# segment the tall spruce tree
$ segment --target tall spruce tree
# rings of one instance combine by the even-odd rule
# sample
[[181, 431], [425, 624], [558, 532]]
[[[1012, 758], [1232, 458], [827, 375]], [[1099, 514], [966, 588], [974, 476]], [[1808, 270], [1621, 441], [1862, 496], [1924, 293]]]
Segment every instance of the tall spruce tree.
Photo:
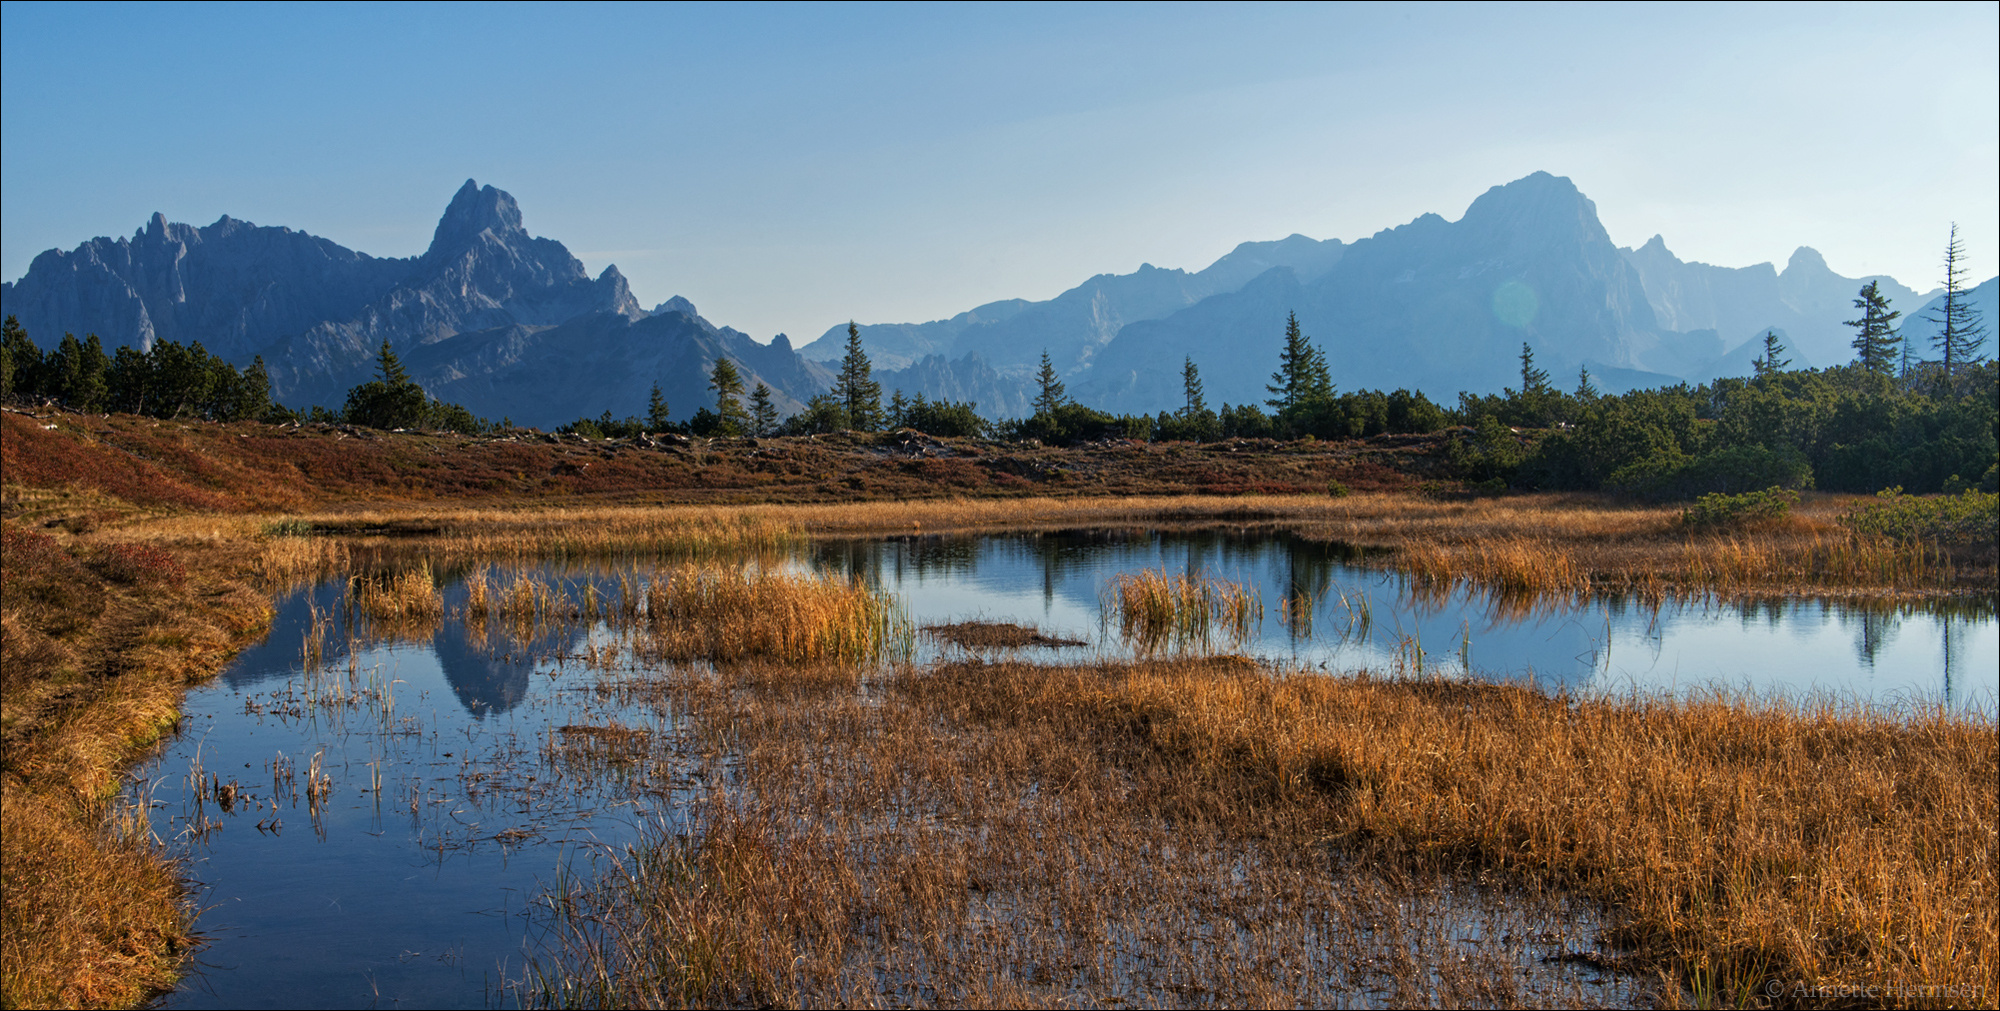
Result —
[[1047, 415], [1052, 416], [1068, 403], [1064, 386], [1060, 379], [1047, 350], [1043, 349], [1041, 356], [1041, 366], [1037, 379], [1039, 391], [1034, 403], [1037, 415]]
[[271, 412], [273, 404], [268, 368], [260, 355], [255, 355], [252, 364], [243, 371], [235, 407], [239, 420], [264, 420]]
[[1202, 385], [1197, 366], [1192, 361], [1191, 356], [1185, 356], [1183, 374], [1185, 403], [1180, 415], [1183, 420], [1194, 420], [1199, 418], [1207, 411]]
[[670, 424], [668, 403], [656, 381], [650, 388], [646, 420], [648, 431], [661, 432], [666, 430]]
[[1778, 357], [1787, 349], [1781, 339], [1777, 337], [1774, 329], [1768, 329], [1763, 338], [1763, 354], [1752, 362], [1756, 377], [1762, 377], [1781, 372], [1792, 363], [1790, 359]]
[[7, 315], [0, 327], [0, 399], [16, 394], [31, 395], [38, 393], [39, 374], [42, 364], [42, 354], [14, 315]]
[[717, 395], [718, 433], [726, 435], [741, 435], [748, 429], [749, 418], [742, 404], [744, 384], [741, 374], [730, 359], [718, 358], [712, 370], [710, 387]]
[[[350, 389], [344, 413], [347, 423], [385, 429], [410, 428], [419, 426], [426, 420], [429, 404], [425, 391], [411, 379], [393, 351], [389, 341], [384, 339], [378, 353], [377, 379]], [[166, 368], [156, 363], [154, 370], [155, 380], [161, 387], [173, 387]], [[198, 343], [193, 350], [200, 352]]]
[[1538, 368], [1534, 365], [1534, 355], [1530, 345], [1524, 341], [1520, 355], [1521, 369], [1521, 393], [1526, 394], [1541, 394], [1549, 392], [1549, 374], [1546, 370]]
[[1853, 304], [1862, 311], [1860, 319], [1848, 321], [1844, 324], [1858, 329], [1851, 346], [1856, 350], [1856, 362], [1866, 370], [1885, 376], [1894, 375], [1900, 337], [1894, 325], [1901, 312], [1889, 309], [1890, 300], [1879, 292], [1879, 282], [1871, 281], [1861, 288]]
[[1331, 395], [1330, 371], [1324, 360], [1301, 330], [1294, 312], [1288, 313], [1284, 345], [1281, 351], [1280, 368], [1272, 374], [1267, 390], [1273, 396], [1265, 403], [1281, 414], [1306, 404], [1318, 394]]
[[760, 381], [756, 385], [751, 395], [750, 418], [750, 434], [760, 438], [774, 434], [778, 423], [778, 411], [773, 399], [772, 391], [766, 384]]
[[1978, 358], [1987, 340], [1987, 333], [1979, 314], [1971, 302], [1965, 284], [1967, 269], [1963, 264], [1965, 254], [1953, 222], [1944, 259], [1945, 273], [1943, 303], [1925, 317], [1939, 327], [1932, 344], [1940, 351], [1944, 377], [1948, 380], [1961, 369]]
[[857, 325], [850, 320], [845, 354], [833, 390], [834, 398], [841, 402], [847, 414], [848, 425], [855, 430], [873, 431], [881, 427], [881, 387], [871, 378], [872, 366], [862, 347]]

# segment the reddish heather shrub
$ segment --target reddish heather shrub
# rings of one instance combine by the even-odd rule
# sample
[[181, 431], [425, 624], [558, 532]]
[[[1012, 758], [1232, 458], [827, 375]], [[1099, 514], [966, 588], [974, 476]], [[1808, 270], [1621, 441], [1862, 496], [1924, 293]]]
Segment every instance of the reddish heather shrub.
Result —
[[103, 595], [99, 582], [84, 571], [52, 537], [10, 524], [0, 524], [0, 610], [18, 616], [20, 620], [50, 636], [60, 636], [88, 624], [103, 608]]
[[168, 553], [150, 546], [137, 544], [111, 544], [98, 551], [91, 560], [90, 566], [106, 580], [129, 585], [165, 585], [178, 587], [184, 584], [187, 576], [186, 568]]

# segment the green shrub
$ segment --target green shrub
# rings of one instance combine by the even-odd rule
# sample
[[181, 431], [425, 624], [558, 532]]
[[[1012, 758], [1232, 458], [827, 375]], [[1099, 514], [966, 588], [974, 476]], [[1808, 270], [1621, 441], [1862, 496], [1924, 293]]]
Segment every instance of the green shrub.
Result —
[[1804, 455], [1790, 448], [1776, 450], [1754, 445], [1729, 447], [1688, 459], [1663, 453], [1624, 467], [1612, 475], [1606, 484], [1618, 490], [1657, 499], [1685, 499], [1703, 495], [1752, 493], [1756, 489], [1782, 488], [1795, 490], [1814, 486], [1812, 470]]
[[1714, 528], [1745, 525], [1783, 519], [1800, 498], [1795, 490], [1774, 486], [1762, 491], [1733, 494], [1711, 493], [1702, 496], [1681, 513], [1680, 521], [1683, 526], [1691, 528]]
[[2000, 540], [2000, 494], [1968, 489], [1956, 495], [1938, 496], [1907, 496], [1897, 487], [1878, 493], [1876, 502], [1845, 514], [1841, 521], [1856, 532], [1878, 534], [1902, 540], [1923, 540], [1952, 545], [1991, 546]]

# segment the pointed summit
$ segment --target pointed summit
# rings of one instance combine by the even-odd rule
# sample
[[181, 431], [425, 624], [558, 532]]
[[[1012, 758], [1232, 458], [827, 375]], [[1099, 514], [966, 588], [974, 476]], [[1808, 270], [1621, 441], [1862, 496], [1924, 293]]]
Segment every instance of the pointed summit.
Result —
[[1459, 224], [1472, 227], [1477, 232], [1510, 235], [1515, 248], [1540, 248], [1552, 242], [1562, 245], [1582, 243], [1609, 243], [1609, 237], [1597, 216], [1594, 203], [1582, 194], [1569, 178], [1538, 171], [1513, 182], [1491, 188], [1471, 203]]
[[454, 196], [440, 220], [427, 255], [438, 255], [456, 251], [469, 245], [483, 232], [491, 231], [496, 238], [507, 239], [517, 236], [525, 237], [520, 210], [512, 195], [489, 185], [481, 189], [470, 177]]
[[1788, 276], [1797, 271], [1815, 275], [1832, 273], [1823, 256], [1816, 250], [1808, 246], [1800, 246], [1792, 254], [1783, 273]]

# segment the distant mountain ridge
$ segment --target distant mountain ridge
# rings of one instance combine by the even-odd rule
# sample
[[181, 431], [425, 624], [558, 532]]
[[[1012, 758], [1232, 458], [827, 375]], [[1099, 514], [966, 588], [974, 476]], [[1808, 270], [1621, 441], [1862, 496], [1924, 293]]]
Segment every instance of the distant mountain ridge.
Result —
[[[1075, 399], [1107, 410], [1151, 413], [1181, 406], [1181, 362], [1191, 357], [1201, 370], [1209, 403], [1261, 403], [1290, 312], [1328, 356], [1339, 388], [1416, 388], [1447, 401], [1458, 391], [1491, 392], [1517, 380], [1520, 345], [1533, 345], [1538, 363], [1567, 385], [1586, 367], [1600, 388], [1614, 390], [1748, 373], [1766, 330], [1777, 329], [1800, 367], [1850, 361], [1854, 297], [1872, 279], [1909, 318], [1925, 297], [1886, 276], [1843, 278], [1809, 247], [1799, 247], [1782, 273], [1768, 263], [1732, 269], [1678, 259], [1658, 237], [1636, 249], [1615, 246], [1590, 201], [1566, 178], [1538, 172], [1480, 195], [1457, 222], [1432, 213], [1349, 244], [1297, 235], [1272, 243], [1248, 243], [1195, 275], [1144, 265], [1131, 275], [1101, 275], [1044, 303], [994, 302], [943, 322], [860, 326], [864, 346], [881, 361], [903, 363], [911, 353], [933, 356], [923, 371], [885, 372], [884, 388], [982, 387], [981, 412], [996, 416], [1024, 413], [1040, 352], [1047, 349]], [[809, 357], [837, 358], [846, 332], [842, 324], [802, 350]], [[960, 365], [982, 371], [977, 382], [956, 382]]]
[[261, 227], [227, 217], [205, 228], [168, 223], [159, 215], [130, 239], [95, 238], [70, 252], [51, 250], [38, 256], [20, 282], [0, 285], [0, 311], [18, 316], [31, 335], [47, 346], [62, 332], [97, 333], [108, 346], [150, 347], [155, 340], [200, 341], [211, 352], [242, 366], [262, 354], [281, 402], [340, 406], [349, 388], [370, 378], [377, 349], [387, 339], [427, 391], [489, 417], [548, 427], [608, 409], [620, 415], [642, 413], [652, 384], [658, 382], [678, 418], [709, 402], [706, 373], [720, 355], [743, 364], [748, 383], [767, 382], [783, 410], [795, 410], [831, 380], [824, 369], [798, 359], [787, 346], [768, 346], [702, 319], [684, 299], [668, 301], [651, 314], [642, 309], [614, 264], [593, 279], [559, 241], [529, 235], [513, 196], [468, 179], [446, 206], [425, 254], [407, 259], [376, 258], [289, 228]]
[[[1297, 236], [1243, 244], [1197, 272], [1143, 265], [1131, 274], [1099, 274], [1049, 300], [998, 299], [939, 321], [859, 325], [884, 391], [976, 402], [989, 418], [1029, 414], [1041, 355], [1046, 351], [1076, 400], [1111, 411], [1151, 413], [1180, 407], [1182, 360], [1197, 362], [1210, 404], [1262, 402], [1290, 312], [1327, 355], [1338, 388], [1420, 389], [1439, 400], [1516, 383], [1522, 342], [1565, 387], [1586, 366], [1604, 390], [1746, 373], [1763, 331], [1777, 328], [1802, 367], [1850, 360], [1852, 301], [1863, 282], [1878, 279], [1927, 354], [1920, 295], [1889, 277], [1844, 278], [1814, 251], [1801, 246], [1781, 272], [1768, 263], [1734, 269], [1678, 259], [1659, 235], [1636, 249], [1615, 246], [1589, 200], [1566, 178], [1539, 172], [1482, 193], [1456, 222], [1431, 213], [1350, 243]], [[451, 198], [423, 255], [376, 259], [307, 233], [224, 218], [199, 228], [154, 217], [130, 238], [101, 238], [39, 255], [21, 280], [0, 285], [0, 312], [15, 315], [45, 348], [66, 332], [100, 334], [108, 347], [194, 340], [238, 366], [261, 354], [283, 403], [341, 405], [347, 389], [371, 377], [378, 346], [387, 339], [427, 391], [491, 418], [549, 427], [583, 416], [643, 414], [649, 388], [658, 383], [678, 419], [713, 401], [706, 379], [716, 359], [729, 356], [789, 414], [833, 382], [829, 366], [845, 353], [844, 320], [796, 352], [783, 334], [767, 345], [705, 319], [679, 295], [645, 311], [614, 265], [593, 278], [560, 241], [531, 236], [511, 195], [469, 179]], [[1971, 293], [1992, 327], [1994, 280]]]

